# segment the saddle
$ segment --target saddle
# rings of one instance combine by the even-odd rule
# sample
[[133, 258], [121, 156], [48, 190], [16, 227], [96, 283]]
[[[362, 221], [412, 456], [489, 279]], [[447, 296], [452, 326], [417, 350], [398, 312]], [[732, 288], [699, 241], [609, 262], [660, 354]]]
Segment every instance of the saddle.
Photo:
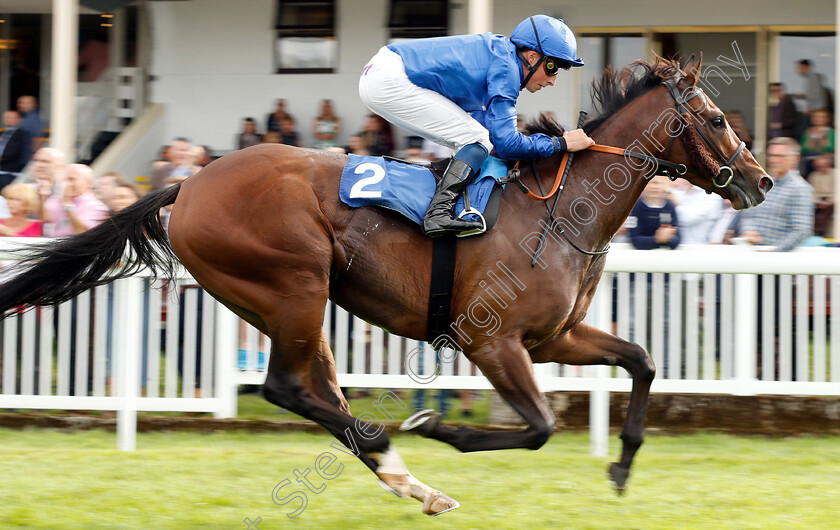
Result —
[[[450, 159], [442, 159], [427, 163], [409, 161], [387, 156], [381, 157], [360, 156], [351, 154], [342, 172], [339, 193], [341, 201], [352, 207], [376, 206], [395, 211], [418, 225], [422, 224], [423, 217], [432, 199], [437, 183], [441, 179]], [[481, 230], [462, 235], [474, 235], [486, 232], [493, 227], [498, 217], [498, 210], [508, 171], [507, 162], [494, 157], [489, 157], [456, 204], [455, 212], [459, 217], [471, 220], [480, 220], [483, 226]]]

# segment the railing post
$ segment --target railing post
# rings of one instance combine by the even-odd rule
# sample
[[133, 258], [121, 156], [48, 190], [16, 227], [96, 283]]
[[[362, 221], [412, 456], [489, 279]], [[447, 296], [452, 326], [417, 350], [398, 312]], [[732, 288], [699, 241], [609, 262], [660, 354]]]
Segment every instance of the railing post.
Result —
[[219, 419], [236, 417], [237, 413], [238, 382], [236, 376], [237, 366], [236, 362], [238, 322], [236, 315], [221, 303], [216, 302], [216, 339], [215, 343], [216, 367], [216, 382], [215, 395], [219, 402], [219, 406], [214, 413], [214, 417]]
[[753, 274], [736, 274], [735, 279], [735, 328], [736, 332], [735, 345], [735, 374], [736, 386], [732, 395], [754, 395], [755, 391], [757, 348], [757, 335], [756, 330], [758, 325], [757, 312], [758, 275]]
[[[608, 455], [609, 447], [609, 416], [610, 394], [603, 384], [609, 377], [610, 366], [599, 366], [590, 367], [590, 372], [595, 379], [595, 383], [590, 394], [590, 455], [598, 457], [604, 457]], [[612, 297], [612, 274], [604, 274], [597, 289], [593, 303], [594, 307], [595, 327], [607, 332], [611, 332], [611, 316], [610, 305]]]
[[118, 389], [120, 400], [119, 408], [117, 412], [117, 445], [119, 450], [133, 452], [136, 448], [137, 412], [140, 371], [140, 357], [143, 296], [143, 285], [141, 277], [133, 276], [115, 282], [117, 316], [118, 346], [114, 358], [117, 365]]

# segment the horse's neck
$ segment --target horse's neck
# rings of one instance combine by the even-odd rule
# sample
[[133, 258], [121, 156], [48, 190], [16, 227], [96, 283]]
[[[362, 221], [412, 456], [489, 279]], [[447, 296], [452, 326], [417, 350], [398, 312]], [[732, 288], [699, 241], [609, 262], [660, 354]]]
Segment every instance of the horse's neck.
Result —
[[[570, 197], [572, 206], [569, 211], [574, 218], [576, 214], [575, 209], [581, 210], [578, 215], [595, 206], [595, 218], [590, 224], [589, 235], [583, 239], [591, 250], [599, 250], [607, 246], [629, 216], [649, 179], [649, 166], [638, 159], [606, 154], [600, 154], [589, 158], [585, 167], [581, 167]], [[639, 110], [645, 102], [641, 98], [620, 110], [601, 125], [591, 136], [597, 144], [625, 148], [632, 147], [657, 156], [661, 154], [654, 144], [662, 142], [662, 131], [650, 130], [650, 126], [656, 118], [639, 120], [638, 116], [655, 116], [649, 111], [643, 113]], [[580, 200], [575, 208], [574, 198], [586, 197], [591, 202], [584, 206]]]

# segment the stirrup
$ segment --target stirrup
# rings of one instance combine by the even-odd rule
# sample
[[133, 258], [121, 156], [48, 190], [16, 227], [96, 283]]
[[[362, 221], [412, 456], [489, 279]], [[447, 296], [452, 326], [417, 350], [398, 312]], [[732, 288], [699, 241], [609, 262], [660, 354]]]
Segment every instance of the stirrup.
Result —
[[477, 215], [481, 221], [482, 225], [481, 229], [474, 229], [461, 232], [455, 235], [458, 237], [467, 237], [475, 235], [479, 235], [485, 233], [487, 228], [487, 224], [485, 219], [481, 212], [480, 212], [474, 208], [471, 207], [463, 209], [460, 214], [455, 218], [463, 220], [466, 215], [473, 214]]

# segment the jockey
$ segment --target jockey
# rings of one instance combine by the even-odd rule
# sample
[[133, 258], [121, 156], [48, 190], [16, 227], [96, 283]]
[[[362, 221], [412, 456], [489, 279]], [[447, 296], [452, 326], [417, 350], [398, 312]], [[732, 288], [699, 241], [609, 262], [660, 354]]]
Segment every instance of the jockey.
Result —
[[558, 70], [584, 66], [583, 60], [577, 57], [577, 45], [573, 33], [563, 21], [544, 15], [535, 15], [519, 23], [509, 38], [491, 33], [421, 39], [397, 42], [381, 48], [363, 70], [359, 84], [360, 98], [369, 109], [412, 134], [421, 136], [455, 151], [423, 220], [423, 231], [429, 238], [479, 229], [482, 223], [455, 218], [453, 212], [458, 196], [493, 148], [504, 159], [527, 159], [549, 156], [557, 152], [582, 150], [595, 143], [582, 130], [566, 131], [562, 137], [551, 137], [541, 134], [526, 136], [517, 131], [516, 101], [521, 90], [526, 89], [531, 93], [555, 84]]

